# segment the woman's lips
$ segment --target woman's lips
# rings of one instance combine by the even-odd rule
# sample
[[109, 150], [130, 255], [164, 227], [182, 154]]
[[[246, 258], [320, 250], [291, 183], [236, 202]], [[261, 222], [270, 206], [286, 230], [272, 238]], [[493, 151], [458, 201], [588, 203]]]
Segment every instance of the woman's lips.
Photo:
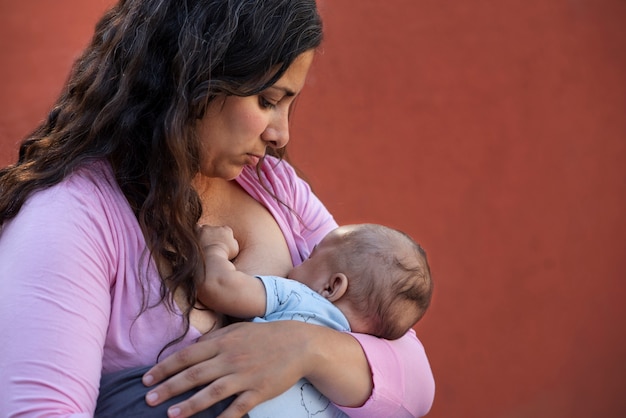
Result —
[[252, 166], [255, 167], [257, 166], [261, 158], [258, 156], [252, 154], [248, 154], [247, 157], [247, 164]]

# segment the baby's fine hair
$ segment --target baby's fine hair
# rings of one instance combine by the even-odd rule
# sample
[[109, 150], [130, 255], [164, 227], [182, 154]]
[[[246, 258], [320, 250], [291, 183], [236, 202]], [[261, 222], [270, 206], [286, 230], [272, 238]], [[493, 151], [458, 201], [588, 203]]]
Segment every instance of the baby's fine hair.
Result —
[[[429, 306], [432, 297], [433, 285], [430, 269], [424, 249], [407, 234], [399, 230], [376, 224], [362, 224], [348, 232], [344, 238], [345, 251], [338, 262], [349, 277], [349, 287], [346, 296], [356, 309], [358, 313], [371, 324], [370, 334], [391, 340], [401, 337], [422, 317]], [[399, 251], [405, 244], [407, 249]]]

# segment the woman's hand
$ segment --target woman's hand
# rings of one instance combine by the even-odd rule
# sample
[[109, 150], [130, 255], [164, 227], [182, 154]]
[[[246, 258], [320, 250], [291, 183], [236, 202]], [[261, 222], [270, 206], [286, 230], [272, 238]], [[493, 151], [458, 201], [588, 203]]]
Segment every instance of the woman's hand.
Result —
[[303, 377], [308, 378], [315, 387], [333, 402], [348, 406], [359, 406], [369, 397], [372, 386], [369, 367], [357, 341], [350, 336], [324, 327], [293, 321], [278, 321], [265, 323], [237, 323], [207, 334], [196, 343], [168, 357], [145, 374], [143, 381], [148, 386], [161, 383], [147, 394], [146, 400], [149, 405], [156, 405], [172, 397], [199, 386], [207, 385], [187, 400], [171, 407], [168, 411], [170, 417], [189, 417], [232, 395], [238, 395], [232, 404], [218, 418], [240, 418], [258, 404], [281, 394]]
[[291, 324], [292, 320], [270, 323], [237, 323], [210, 333], [202, 337], [199, 342], [179, 351], [161, 362], [144, 375], [144, 383], [149, 386], [162, 381], [168, 377], [173, 376], [147, 394], [146, 400], [149, 405], [156, 405], [174, 396], [196, 387], [209, 384], [186, 401], [169, 408], [169, 417], [187, 417], [205, 409], [217, 402], [238, 393], [234, 402], [218, 417], [223, 418], [238, 418], [244, 415], [255, 406], [284, 392], [306, 374], [306, 338], [301, 331], [303, 323]]

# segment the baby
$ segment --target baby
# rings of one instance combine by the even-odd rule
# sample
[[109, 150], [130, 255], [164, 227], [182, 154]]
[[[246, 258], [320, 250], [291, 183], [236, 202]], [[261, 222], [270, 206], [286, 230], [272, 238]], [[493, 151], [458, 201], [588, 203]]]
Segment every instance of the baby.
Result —
[[270, 276], [252, 276], [237, 270], [231, 260], [238, 254], [238, 244], [229, 227], [200, 227], [199, 235], [205, 254], [205, 270], [199, 277], [198, 293], [200, 301], [211, 309], [237, 318], [258, 320], [299, 320], [332, 327], [338, 330], [369, 334], [391, 340], [401, 337], [422, 317], [430, 303], [433, 286], [425, 251], [405, 233], [377, 224], [359, 224], [338, 227], [326, 235], [302, 264], [293, 268], [285, 278]]

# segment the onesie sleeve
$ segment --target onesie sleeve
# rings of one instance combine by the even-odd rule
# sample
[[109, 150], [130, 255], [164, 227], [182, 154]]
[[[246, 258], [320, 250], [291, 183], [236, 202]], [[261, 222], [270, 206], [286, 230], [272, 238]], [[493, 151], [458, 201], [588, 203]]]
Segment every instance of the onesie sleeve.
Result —
[[41, 417], [92, 417], [95, 407], [101, 370], [104, 343], [109, 320], [111, 265], [107, 242], [106, 224], [88, 200], [92, 190], [69, 190], [64, 183], [32, 195], [15, 218], [6, 223], [0, 232], [0, 336], [0, 416]]
[[424, 348], [413, 330], [409, 330], [404, 336], [399, 339], [391, 341], [364, 334], [352, 334], [360, 343], [367, 357], [372, 373], [374, 385], [372, 395], [364, 405], [358, 408], [338, 407], [352, 418], [387, 417], [401, 418], [422, 417], [428, 413], [434, 400], [435, 385], [433, 375]]
[[313, 247], [319, 243], [327, 234], [338, 226], [332, 215], [324, 205], [316, 194], [312, 190], [309, 184], [297, 176], [292, 167], [287, 165], [286, 168], [291, 174], [293, 191], [293, 206], [301, 221], [298, 225], [299, 236], [307, 243], [300, 251], [303, 260], [308, 258]]

